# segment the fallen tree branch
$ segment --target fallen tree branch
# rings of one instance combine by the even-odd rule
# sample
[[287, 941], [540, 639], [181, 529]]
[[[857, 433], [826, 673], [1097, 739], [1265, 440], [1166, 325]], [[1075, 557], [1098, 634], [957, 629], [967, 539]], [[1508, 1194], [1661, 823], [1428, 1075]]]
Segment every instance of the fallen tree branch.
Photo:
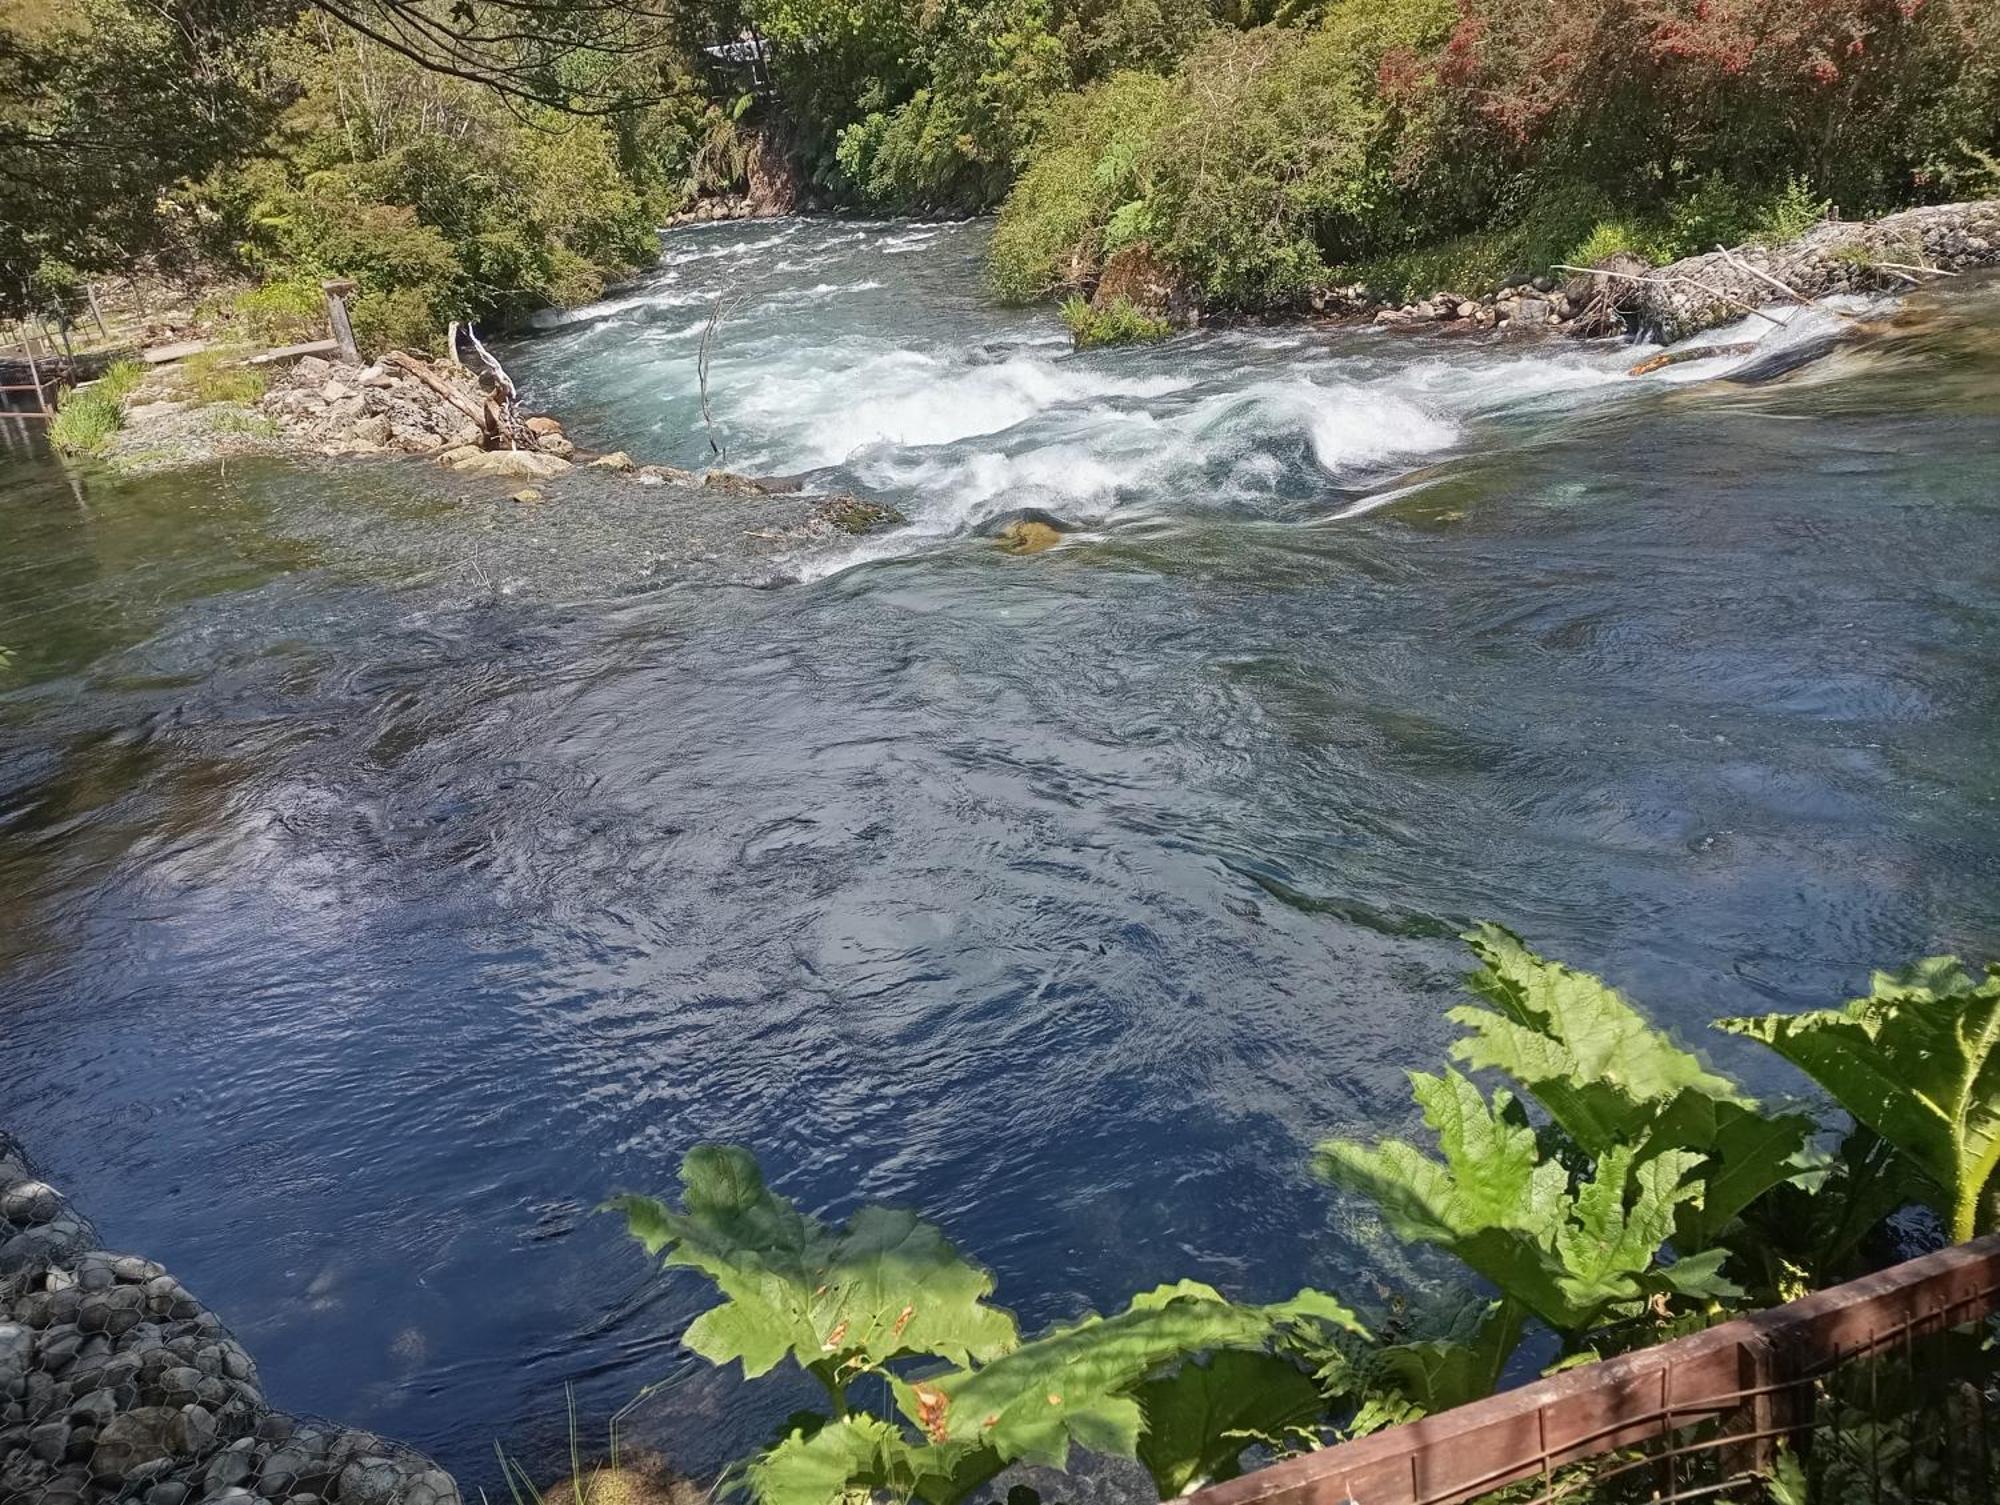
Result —
[[726, 300], [720, 295], [714, 304], [701, 336], [697, 364], [700, 405], [712, 454], [719, 459], [724, 453], [715, 436], [715, 424], [710, 403], [709, 376], [715, 337], [723, 321], [748, 298], [747, 290]]
[[385, 363], [397, 366], [430, 388], [486, 431], [488, 427], [487, 414], [462, 394], [440, 379], [422, 363], [402, 351], [392, 351], [383, 357]]
[[1921, 272], [1938, 277], [1958, 277], [1960, 272], [1946, 269], [1883, 261], [1871, 262], [1871, 267], [1904, 273]]
[[1632, 366], [1626, 374], [1630, 376], [1644, 375], [1665, 367], [1708, 358], [1748, 354], [1757, 350], [1756, 341], [1703, 347], [1662, 353]]
[[[1715, 249], [1730, 265], [1776, 289], [1804, 307], [1819, 307], [1813, 299], [1806, 297], [1774, 276], [1744, 261], [1727, 248], [1718, 244]], [[1825, 311], [1850, 320], [1858, 320], [1859, 316], [1844, 310], [1827, 307]]]
[[1760, 309], [1685, 274], [1659, 275], [1640, 275], [1557, 263], [1553, 268], [1595, 276], [1601, 276], [1648, 285], [1665, 286], [1678, 283], [1693, 287], [1724, 303], [1729, 304], [1781, 328], [1789, 327], [1787, 321], [1776, 318]]

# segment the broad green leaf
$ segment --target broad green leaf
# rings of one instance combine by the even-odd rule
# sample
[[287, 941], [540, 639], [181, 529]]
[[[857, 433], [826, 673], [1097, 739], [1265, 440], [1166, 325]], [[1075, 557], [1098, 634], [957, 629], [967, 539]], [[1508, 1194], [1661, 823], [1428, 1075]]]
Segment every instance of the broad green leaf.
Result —
[[985, 1441], [1007, 1462], [1017, 1458], [1061, 1468], [1073, 1444], [1126, 1457], [1135, 1456], [1143, 1418], [1134, 1392], [1139, 1383], [1164, 1366], [1198, 1354], [1227, 1349], [1261, 1349], [1280, 1325], [1321, 1304], [1303, 1296], [1274, 1307], [1241, 1306], [1222, 1299], [1211, 1288], [1185, 1282], [1136, 1296], [1126, 1311], [1107, 1317], [1092, 1316], [1033, 1341], [973, 1371], [941, 1375], [896, 1387], [905, 1411], [936, 1441]]
[[1768, 1115], [1726, 1078], [1711, 1072], [1652, 1025], [1622, 994], [1599, 979], [1534, 954], [1513, 932], [1485, 924], [1464, 937], [1484, 965], [1467, 982], [1493, 1008], [1459, 1007], [1448, 1016], [1472, 1032], [1453, 1046], [1453, 1056], [1471, 1068], [1503, 1070], [1541, 1103], [1568, 1137], [1591, 1156], [1625, 1145], [1637, 1147], [1636, 1163], [1669, 1149], [1697, 1150], [1707, 1157], [1693, 1194], [1679, 1201], [1674, 1237], [1684, 1252], [1709, 1247], [1758, 1195], [1802, 1171], [1802, 1152], [1816, 1128], [1809, 1118], [1794, 1114]]
[[1254, 1441], [1278, 1448], [1318, 1420], [1324, 1402], [1313, 1380], [1287, 1359], [1268, 1353], [1233, 1350], [1182, 1365], [1175, 1374], [1143, 1382], [1135, 1392], [1145, 1423], [1137, 1454], [1152, 1476], [1162, 1499], [1172, 1498], [1208, 1482], [1237, 1477], [1242, 1451]]
[[1327, 1400], [1355, 1407], [1345, 1429], [1353, 1437], [1492, 1395], [1522, 1337], [1527, 1311], [1517, 1301], [1471, 1299], [1461, 1296], [1419, 1303], [1393, 1320], [1391, 1333], [1380, 1339], [1340, 1331], [1299, 1344], [1299, 1354], [1315, 1367], [1315, 1379]]
[[1958, 1241], [1971, 1238], [1979, 1227], [1981, 1196], [2000, 1157], [2000, 967], [1989, 967], [1982, 979], [1971, 974], [1954, 958], [1927, 959], [1902, 974], [1876, 973], [1870, 995], [1830, 1011], [1721, 1020], [1717, 1027], [1769, 1044], [1828, 1091], [1850, 1115], [1892, 1144], [1936, 1188], [1933, 1195]]
[[978, 1444], [927, 1445], [910, 1442], [896, 1424], [861, 1414], [826, 1423], [816, 1428], [799, 1428], [747, 1465], [743, 1481], [762, 1505], [830, 1505], [859, 1493], [885, 1493], [899, 1499], [918, 1498], [935, 1505], [955, 1505], [998, 1473], [1003, 1464], [991, 1450]]
[[1676, 1208], [1699, 1191], [1684, 1179], [1701, 1157], [1689, 1151], [1666, 1151], [1635, 1167], [1635, 1149], [1623, 1145], [1599, 1157], [1595, 1173], [1571, 1191], [1569, 1172], [1554, 1158], [1545, 1159], [1508, 1093], [1498, 1090], [1489, 1104], [1467, 1078], [1450, 1069], [1441, 1077], [1413, 1074], [1413, 1090], [1438, 1141], [1442, 1161], [1394, 1139], [1373, 1147], [1337, 1140], [1320, 1145], [1316, 1162], [1320, 1172], [1338, 1184], [1373, 1198], [1398, 1236], [1440, 1245], [1560, 1331], [1577, 1334], [1662, 1285], [1651, 1273], [1656, 1255], [1671, 1233]]
[[1710, 1072], [1651, 1025], [1618, 991], [1596, 977], [1540, 957], [1511, 932], [1488, 923], [1464, 936], [1484, 966], [1467, 979], [1469, 987], [1493, 1007], [1461, 1006], [1447, 1016], [1472, 1032], [1452, 1046], [1452, 1056], [1470, 1068], [1502, 1070], [1529, 1091], [1577, 1144], [1594, 1155], [1620, 1144], [1635, 1144], [1662, 1106], [1686, 1090], [1723, 1101], [1741, 1100], [1735, 1084]]
[[682, 1168], [683, 1195], [679, 1211], [653, 1198], [623, 1195], [606, 1205], [625, 1214], [630, 1230], [652, 1254], [664, 1251], [666, 1266], [695, 1268], [711, 1278], [724, 1300], [698, 1317], [684, 1336], [688, 1347], [718, 1365], [740, 1360], [748, 1378], [767, 1372], [788, 1355], [834, 1384], [898, 1355], [929, 1354], [960, 1364], [1001, 1354], [1016, 1345], [1017, 1334], [1012, 1315], [985, 1302], [994, 1287], [991, 1274], [960, 1257], [937, 1228], [906, 1211], [873, 1206], [860, 1208], [841, 1229], [829, 1228], [768, 1191], [753, 1157], [737, 1147], [701, 1146], [688, 1154]]

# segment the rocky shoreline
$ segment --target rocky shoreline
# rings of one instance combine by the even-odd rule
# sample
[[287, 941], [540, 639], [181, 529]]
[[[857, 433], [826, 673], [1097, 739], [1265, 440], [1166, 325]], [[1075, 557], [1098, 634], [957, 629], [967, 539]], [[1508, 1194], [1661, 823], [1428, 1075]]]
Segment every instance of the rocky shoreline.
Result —
[[218, 1317], [162, 1266], [142, 1257], [99, 1249], [91, 1226], [58, 1190], [38, 1178], [18, 1142], [0, 1132], [0, 1505], [90, 1505], [117, 1500], [157, 1505], [462, 1505], [455, 1481], [422, 1454], [369, 1433], [287, 1414], [268, 1404], [251, 1357]]
[[306, 355], [269, 372], [267, 389], [255, 402], [199, 404], [182, 396], [171, 368], [156, 373], [125, 406], [125, 424], [103, 457], [117, 470], [136, 473], [248, 454], [342, 457], [426, 457], [455, 475], [522, 484], [510, 496], [519, 503], [549, 500], [551, 486], [580, 469], [619, 483], [666, 488], [684, 502], [789, 498], [781, 519], [745, 515], [759, 541], [803, 544], [852, 536], [905, 521], [893, 507], [849, 493], [809, 494], [796, 481], [752, 477], [717, 469], [700, 472], [636, 461], [624, 452], [593, 453], [576, 446], [553, 415], [526, 413], [496, 399], [495, 385], [460, 365], [394, 352], [366, 366]]
[[1824, 221], [1796, 239], [1777, 246], [1749, 245], [1695, 255], [1655, 268], [1635, 256], [1613, 258], [1589, 272], [1573, 272], [1561, 281], [1549, 273], [1473, 299], [1442, 289], [1426, 299], [1386, 309], [1368, 304], [1366, 289], [1344, 289], [1327, 301], [1328, 311], [1370, 318], [1375, 325], [1399, 329], [1423, 326], [1561, 332], [1594, 337], [1628, 329], [1668, 344], [1738, 320], [1773, 303], [1800, 303], [1834, 295], [1904, 293], [1968, 271], [2000, 266], [2000, 199], [1916, 208], [1870, 222]]

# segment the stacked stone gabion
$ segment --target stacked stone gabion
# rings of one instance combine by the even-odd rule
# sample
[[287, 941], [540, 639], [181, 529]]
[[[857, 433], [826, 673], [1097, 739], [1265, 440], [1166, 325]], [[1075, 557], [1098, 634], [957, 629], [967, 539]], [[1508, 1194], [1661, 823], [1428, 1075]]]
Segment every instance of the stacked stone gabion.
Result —
[[460, 1505], [456, 1483], [422, 1456], [367, 1433], [291, 1417], [268, 1407], [250, 1356], [212, 1313], [158, 1263], [95, 1249], [92, 1229], [57, 1190], [38, 1179], [15, 1141], [0, 1133], [0, 1505], [92, 1505], [110, 1500], [148, 1505]]

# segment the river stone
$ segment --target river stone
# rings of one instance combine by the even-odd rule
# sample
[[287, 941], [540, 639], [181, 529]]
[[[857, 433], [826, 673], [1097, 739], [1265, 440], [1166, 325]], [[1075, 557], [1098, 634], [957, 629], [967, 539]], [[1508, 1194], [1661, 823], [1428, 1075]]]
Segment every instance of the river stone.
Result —
[[467, 475], [527, 479], [550, 479], [567, 473], [572, 467], [568, 461], [552, 454], [523, 450], [503, 451], [460, 451], [446, 457], [445, 462], [454, 470]]
[[592, 467], [609, 469], [617, 472], [624, 473], [633, 471], [636, 467], [628, 453], [621, 451], [616, 451], [600, 456], [589, 462]]
[[99, 1430], [89, 1469], [94, 1477], [113, 1481], [127, 1478], [140, 1467], [159, 1460], [171, 1460], [182, 1450], [183, 1424], [178, 1411], [163, 1407], [139, 1407], [115, 1416]]
[[63, 1205], [62, 1196], [46, 1183], [35, 1180], [23, 1180], [10, 1186], [0, 1194], [0, 1220], [22, 1225], [50, 1222], [59, 1215]]
[[402, 1472], [394, 1462], [384, 1457], [371, 1455], [357, 1458], [342, 1468], [337, 1481], [337, 1496], [343, 1505], [390, 1505], [402, 1483]]
[[72, 1431], [68, 1421], [55, 1420], [32, 1428], [29, 1435], [29, 1449], [38, 1457], [50, 1463], [60, 1463], [68, 1452]]

